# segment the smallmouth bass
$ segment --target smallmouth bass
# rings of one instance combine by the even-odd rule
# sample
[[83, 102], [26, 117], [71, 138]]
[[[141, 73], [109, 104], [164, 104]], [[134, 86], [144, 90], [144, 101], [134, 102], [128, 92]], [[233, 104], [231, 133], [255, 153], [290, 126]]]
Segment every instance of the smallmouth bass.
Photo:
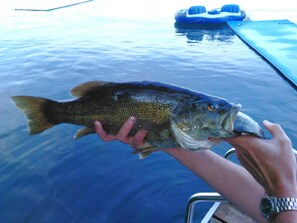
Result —
[[140, 129], [147, 130], [148, 134], [145, 140], [150, 146], [137, 150], [145, 157], [158, 148], [164, 148], [180, 146], [188, 150], [195, 151], [205, 149], [210, 149], [215, 143], [209, 138], [223, 138], [234, 137], [243, 134], [249, 134], [257, 137], [264, 138], [263, 132], [258, 123], [245, 114], [240, 112], [241, 105], [231, 103], [224, 99], [173, 85], [155, 82], [133, 82], [119, 83], [94, 81], [82, 84], [72, 89], [71, 94], [76, 97], [74, 100], [64, 101], [60, 102], [38, 97], [26, 96], [14, 96], [12, 99], [17, 107], [24, 112], [28, 120], [29, 134], [36, 134], [42, 132], [51, 127], [62, 123], [66, 123], [85, 126], [75, 134], [74, 139], [77, 139], [89, 134], [95, 133], [94, 122], [96, 120], [100, 121], [106, 131], [110, 134], [116, 134], [125, 121], [131, 116], [136, 117], [137, 121], [130, 134], [133, 135]]

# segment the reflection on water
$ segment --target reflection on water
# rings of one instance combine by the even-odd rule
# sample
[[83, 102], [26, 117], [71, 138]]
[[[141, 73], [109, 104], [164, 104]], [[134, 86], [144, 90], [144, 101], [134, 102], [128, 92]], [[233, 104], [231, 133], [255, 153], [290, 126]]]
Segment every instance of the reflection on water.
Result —
[[225, 24], [213, 24], [209, 25], [205, 24], [184, 24], [176, 22], [175, 23], [175, 31], [176, 33], [181, 35], [186, 36], [190, 43], [191, 42], [197, 42], [202, 41], [205, 39], [208, 41], [219, 41], [226, 42], [231, 41], [232, 37], [236, 34]]

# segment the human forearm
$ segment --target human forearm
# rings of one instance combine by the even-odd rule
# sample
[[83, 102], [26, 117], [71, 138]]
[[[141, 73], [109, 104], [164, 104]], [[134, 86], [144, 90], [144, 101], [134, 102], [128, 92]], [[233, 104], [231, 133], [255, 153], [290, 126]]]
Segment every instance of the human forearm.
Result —
[[254, 218], [258, 222], [266, 222], [264, 218], [261, 215], [258, 207], [260, 200], [264, 193], [263, 189], [245, 169], [240, 166], [228, 161], [214, 153], [210, 151], [190, 152], [180, 148], [172, 148], [163, 150], [171, 155], [194, 173], [204, 180], [218, 192], [236, 206], [243, 212]]

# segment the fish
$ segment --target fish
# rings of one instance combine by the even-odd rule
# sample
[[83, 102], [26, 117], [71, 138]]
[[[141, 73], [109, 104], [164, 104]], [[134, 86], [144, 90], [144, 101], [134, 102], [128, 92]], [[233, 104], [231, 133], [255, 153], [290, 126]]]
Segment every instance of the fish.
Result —
[[232, 103], [223, 98], [207, 94], [171, 84], [165, 83], [144, 81], [132, 82], [115, 82], [91, 81], [79, 85], [70, 90], [71, 95], [76, 98], [66, 101], [56, 101], [44, 98], [32, 96], [13, 96], [12, 99], [16, 106], [23, 111], [27, 118], [28, 122], [29, 134], [32, 135], [40, 133], [54, 126], [62, 123], [66, 123], [83, 126], [74, 134], [74, 140], [78, 139], [95, 132], [94, 122], [97, 120], [101, 122], [104, 129], [110, 134], [116, 134], [124, 123], [130, 116], [134, 116], [137, 120], [129, 135], [133, 135], [139, 130], [146, 130], [148, 133], [145, 138], [146, 146], [136, 149], [134, 153], [140, 153], [141, 158], [145, 158], [158, 148], [167, 148], [179, 146], [187, 150], [194, 151], [198, 151], [206, 149], [211, 149], [222, 138], [228, 138], [246, 134], [261, 138], [265, 138], [263, 131], [258, 123], [248, 116], [240, 111], [242, 105]]

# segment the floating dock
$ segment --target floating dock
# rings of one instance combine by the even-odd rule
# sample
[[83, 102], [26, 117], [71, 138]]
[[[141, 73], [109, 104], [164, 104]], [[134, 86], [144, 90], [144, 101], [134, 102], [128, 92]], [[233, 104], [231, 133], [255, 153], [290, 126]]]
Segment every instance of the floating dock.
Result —
[[297, 48], [297, 25], [289, 20], [268, 20], [266, 21], [231, 21], [227, 22], [230, 28], [247, 44], [262, 56], [268, 61], [283, 74], [283, 76], [289, 80], [294, 87], [297, 87], [297, 54], [296, 56]]

